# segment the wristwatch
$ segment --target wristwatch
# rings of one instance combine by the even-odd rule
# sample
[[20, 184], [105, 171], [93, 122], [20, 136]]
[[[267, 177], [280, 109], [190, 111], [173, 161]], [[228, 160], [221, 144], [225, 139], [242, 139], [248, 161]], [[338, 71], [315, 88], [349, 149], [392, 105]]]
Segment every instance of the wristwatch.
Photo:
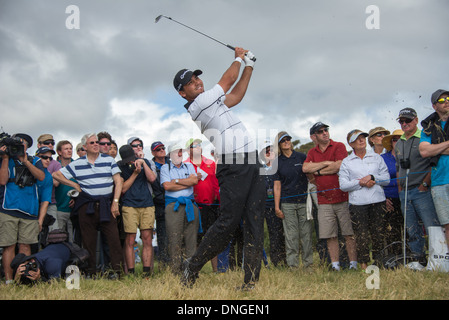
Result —
[[422, 185], [427, 188], [430, 186], [424, 181], [423, 180]]
[[179, 183], [179, 179], [176, 179], [175, 182], [177, 185]]
[[113, 199], [114, 202], [117, 203], [119, 202], [119, 199]]

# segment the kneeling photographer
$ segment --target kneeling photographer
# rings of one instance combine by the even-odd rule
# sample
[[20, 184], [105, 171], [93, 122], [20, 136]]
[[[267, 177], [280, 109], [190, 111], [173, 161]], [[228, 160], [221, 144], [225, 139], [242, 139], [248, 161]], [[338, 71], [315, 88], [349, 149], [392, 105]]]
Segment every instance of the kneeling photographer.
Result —
[[70, 265], [75, 265], [82, 267], [88, 256], [87, 250], [81, 248], [75, 244], [67, 242], [68, 238], [68, 233], [61, 229], [57, 229], [50, 232], [47, 239], [45, 248], [35, 254], [28, 256], [22, 253], [15, 256], [10, 265], [14, 275], [14, 280], [19, 284], [32, 284], [38, 281], [48, 281], [52, 279], [59, 279], [64, 277], [66, 268]]
[[43, 181], [45, 177], [44, 169], [40, 159], [29, 156], [26, 152], [28, 148], [32, 146], [33, 140], [29, 135], [20, 133], [12, 136], [2, 133], [0, 136], [0, 200], [1, 204], [0, 211], [0, 246], [4, 247], [3, 256], [3, 260], [6, 282], [8, 283], [12, 282], [12, 271], [10, 264], [15, 255], [15, 250], [17, 243], [19, 248], [19, 252], [30, 256], [31, 252], [30, 245], [36, 243], [38, 239], [39, 229], [38, 217], [39, 213], [39, 205], [37, 187], [37, 181]]

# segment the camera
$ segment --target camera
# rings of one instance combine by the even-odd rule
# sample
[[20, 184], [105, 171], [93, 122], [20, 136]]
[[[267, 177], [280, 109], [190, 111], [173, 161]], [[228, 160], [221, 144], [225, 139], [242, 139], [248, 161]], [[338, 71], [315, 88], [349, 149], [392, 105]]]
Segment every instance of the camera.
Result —
[[38, 265], [37, 262], [33, 261], [31, 261], [25, 264], [24, 276], [30, 276], [29, 271], [34, 271], [35, 273], [38, 269]]
[[0, 155], [6, 154], [10, 157], [24, 156], [25, 152], [23, 144], [22, 139], [18, 137], [12, 137], [8, 134], [4, 132], [3, 132], [1, 133], [0, 134], [0, 147], [5, 146], [6, 146], [6, 150], [4, 151], [0, 151]]
[[134, 163], [130, 163], [129, 165], [128, 163], [128, 166], [131, 171], [135, 171], [136, 169], [136, 167]]
[[405, 169], [409, 169], [410, 167], [410, 159], [408, 158], [406, 159], [400, 159], [400, 164], [401, 168]]

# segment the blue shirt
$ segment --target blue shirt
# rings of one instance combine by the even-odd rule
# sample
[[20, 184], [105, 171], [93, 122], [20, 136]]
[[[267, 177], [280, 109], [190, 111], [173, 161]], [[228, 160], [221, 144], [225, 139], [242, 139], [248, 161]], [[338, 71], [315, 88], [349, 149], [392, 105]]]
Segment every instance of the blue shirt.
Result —
[[[0, 211], [4, 213], [18, 218], [31, 219], [38, 219], [39, 209], [38, 188], [36, 182], [31, 186], [20, 187], [11, 181], [6, 184], [0, 197], [2, 205]], [[9, 178], [14, 180], [15, 164], [14, 160], [10, 158], [9, 161]], [[33, 165], [40, 170], [45, 171], [39, 157], [33, 157]]]
[[37, 181], [39, 199], [40, 204], [41, 203], [46, 201], [50, 203], [51, 203], [52, 197], [53, 184], [53, 180], [52, 176], [49, 171], [45, 168], [44, 170], [45, 174], [45, 179], [42, 181]]
[[295, 151], [294, 150], [290, 157], [286, 157], [285, 155], [280, 155], [278, 159], [278, 169], [273, 180], [281, 182], [281, 203], [305, 203], [307, 199], [308, 185], [308, 180], [302, 169], [306, 156], [305, 154]]
[[[437, 166], [431, 168], [431, 186], [437, 186], [442, 185], [449, 184], [449, 155], [441, 155], [438, 162]], [[428, 135], [423, 132], [421, 134], [421, 138], [420, 142], [427, 142], [431, 144], [431, 135]], [[444, 128], [446, 121], [442, 121], [440, 125]]]
[[[169, 182], [175, 179], [186, 179], [192, 174], [196, 175], [195, 169], [191, 163], [182, 162], [180, 168], [176, 167], [173, 163], [163, 165], [161, 169], [161, 185], [166, 182]], [[175, 198], [180, 197], [190, 197], [193, 193], [194, 189], [193, 186], [179, 191], [165, 191], [166, 196]]]
[[392, 155], [392, 151], [391, 151], [381, 154], [381, 156], [384, 160], [387, 166], [390, 176], [390, 182], [388, 185], [383, 187], [385, 195], [388, 198], [399, 198], [398, 186], [397, 181], [396, 160], [394, 156]]

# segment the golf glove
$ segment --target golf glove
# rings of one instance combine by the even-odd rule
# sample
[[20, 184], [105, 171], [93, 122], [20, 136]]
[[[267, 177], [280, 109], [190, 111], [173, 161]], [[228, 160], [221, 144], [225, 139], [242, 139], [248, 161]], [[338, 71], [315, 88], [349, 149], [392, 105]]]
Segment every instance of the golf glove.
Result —
[[250, 66], [250, 67], [254, 68], [255, 61], [256, 59], [254, 55], [251, 51], [248, 51], [245, 55], [244, 59], [246, 66]]

